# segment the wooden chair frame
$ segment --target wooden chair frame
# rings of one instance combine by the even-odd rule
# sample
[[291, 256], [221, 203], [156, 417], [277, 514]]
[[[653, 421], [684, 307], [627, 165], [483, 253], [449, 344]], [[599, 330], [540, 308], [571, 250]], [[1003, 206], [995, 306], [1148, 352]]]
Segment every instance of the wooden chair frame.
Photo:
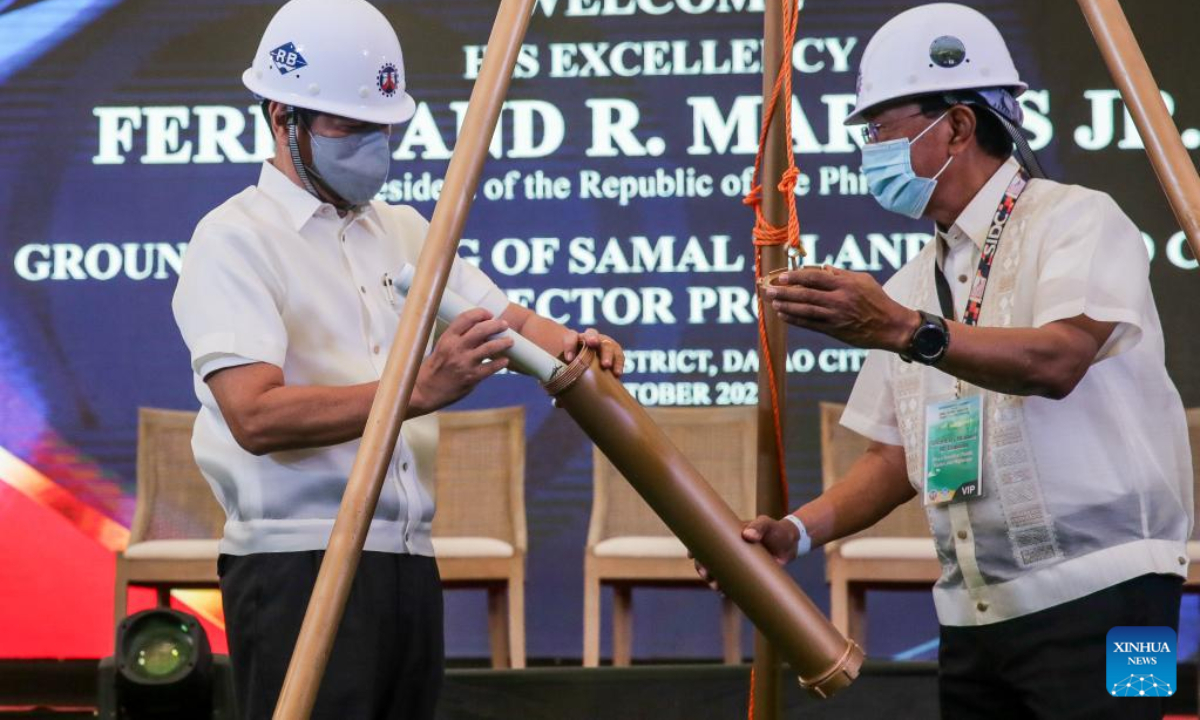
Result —
[[[870, 589], [895, 589], [928, 590], [941, 575], [941, 566], [935, 555], [925, 558], [865, 557], [847, 557], [843, 551], [847, 543], [860, 538], [905, 539], [925, 538], [933, 546], [926, 516], [919, 496], [900, 507], [875, 526], [848, 538], [825, 545], [827, 579], [830, 584], [831, 620], [836, 628], [866, 648], [866, 596]], [[827, 489], [839, 480], [849, 467], [839, 450], [850, 450], [846, 454], [856, 459], [870, 444], [869, 440], [838, 425], [845, 405], [823, 402], [820, 406], [820, 423], [823, 487]]]
[[[497, 538], [511, 545], [513, 549], [512, 557], [485, 557], [439, 556], [437, 560], [444, 589], [485, 589], [488, 597], [488, 623], [492, 665], [496, 668], [524, 668], [526, 664], [525, 611], [525, 562], [527, 551], [527, 533], [524, 492], [525, 462], [524, 408], [519, 406], [483, 410], [442, 412], [438, 414], [441, 438], [439, 446], [447, 444], [447, 434], [459, 431], [498, 425], [507, 436], [509, 464], [507, 475], [509, 484], [507, 511], [511, 517], [513, 537]], [[438, 485], [459, 481], [443, 474], [443, 463], [439, 462]], [[438, 512], [452, 513], [456, 509], [442, 506]], [[435, 518], [435, 547], [438, 543], [437, 522]], [[495, 509], [482, 508], [481, 512], [495, 512]]]
[[[206, 524], [216, 533], [195, 540], [218, 540], [225, 516], [190, 454], [181, 464], [192, 469], [175, 478], [159, 478], [155, 460], [157, 450], [156, 443], [172, 433], [184, 433], [190, 439], [197, 412], [140, 408], [138, 419], [137, 476], [137, 504], [127, 550], [117, 553], [115, 574], [114, 623], [120, 623], [127, 615], [127, 595], [129, 586], [147, 586], [155, 588], [159, 606], [169, 605], [171, 590], [175, 588], [210, 588], [218, 586], [217, 557], [214, 545], [211, 555], [196, 558], [195, 553], [176, 555], [167, 543], [191, 540], [152, 537], [152, 522], [165, 482], [201, 483], [205, 492], [212, 504], [196, 508], [202, 526]], [[151, 557], [127, 557], [126, 553], [140, 544], [152, 541], [162, 542], [164, 546]]]

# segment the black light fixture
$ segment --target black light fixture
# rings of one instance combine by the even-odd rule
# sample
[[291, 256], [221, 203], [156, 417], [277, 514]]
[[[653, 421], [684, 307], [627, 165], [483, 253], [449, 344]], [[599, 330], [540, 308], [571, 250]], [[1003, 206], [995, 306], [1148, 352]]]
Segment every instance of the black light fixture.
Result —
[[180, 720], [206, 720], [224, 717], [233, 718], [232, 691], [227, 657], [214, 660], [205, 632], [195, 617], [172, 609], [159, 608], [140, 612], [123, 620], [117, 627], [115, 654], [100, 663], [100, 717], [110, 720], [145, 720], [153, 718], [170, 718]]

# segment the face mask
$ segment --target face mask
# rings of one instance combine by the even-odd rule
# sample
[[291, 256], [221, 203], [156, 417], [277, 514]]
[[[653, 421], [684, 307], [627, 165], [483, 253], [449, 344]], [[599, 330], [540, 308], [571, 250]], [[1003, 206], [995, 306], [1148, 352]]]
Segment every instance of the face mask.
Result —
[[906, 138], [879, 143], [867, 144], [862, 147], [862, 171], [867, 179], [869, 190], [882, 207], [893, 212], [915, 219], [921, 218], [937, 184], [937, 180], [953, 160], [952, 155], [933, 178], [923, 178], [916, 175], [911, 164], [911, 146], [949, 113], [945, 113], [910, 141]]
[[391, 154], [387, 134], [376, 130], [372, 130], [339, 137], [326, 137], [310, 132], [312, 155], [312, 168], [327, 187], [353, 206], [365, 205], [376, 195], [387, 178], [390, 170]]

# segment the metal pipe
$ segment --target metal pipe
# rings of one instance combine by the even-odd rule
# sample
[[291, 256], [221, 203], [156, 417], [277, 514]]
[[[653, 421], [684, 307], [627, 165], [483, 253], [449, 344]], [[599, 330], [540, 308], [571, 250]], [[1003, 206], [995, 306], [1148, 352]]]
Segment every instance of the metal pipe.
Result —
[[818, 697], [828, 697], [850, 684], [857, 677], [864, 655], [859, 645], [841, 635], [761, 545], [747, 543], [740, 537], [743, 523], [615, 378], [600, 368], [593, 352], [586, 348], [545, 388], [554, 398], [556, 405], [566, 410], [672, 531], [721, 584], [722, 590], [749, 618], [798, 674], [801, 685]]
[[1166, 106], [1148, 65], [1118, 0], [1077, 0], [1112, 76], [1137, 126], [1156, 174], [1179, 224], [1186, 234], [1193, 255], [1200, 258], [1200, 178]]
[[404, 304], [398, 328], [370, 411], [363, 436], [310, 600], [274, 713], [275, 720], [305, 720], [310, 716], [346, 603], [385, 475], [391, 460], [439, 304], [473, 198], [535, 0], [502, 0], [439, 198], [418, 263], [410, 301]]

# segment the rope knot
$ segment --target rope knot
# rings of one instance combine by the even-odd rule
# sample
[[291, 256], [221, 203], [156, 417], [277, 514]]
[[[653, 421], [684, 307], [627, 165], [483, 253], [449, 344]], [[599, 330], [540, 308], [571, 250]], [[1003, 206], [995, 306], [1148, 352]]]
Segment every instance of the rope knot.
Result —
[[799, 173], [798, 167], [791, 165], [782, 175], [779, 183], [777, 189], [787, 198], [789, 202], [793, 202], [794, 191], [798, 181]]
[[761, 184], [754, 184], [749, 192], [742, 198], [742, 203], [747, 206], [756, 207], [760, 206], [762, 202], [762, 191], [763, 189]]

